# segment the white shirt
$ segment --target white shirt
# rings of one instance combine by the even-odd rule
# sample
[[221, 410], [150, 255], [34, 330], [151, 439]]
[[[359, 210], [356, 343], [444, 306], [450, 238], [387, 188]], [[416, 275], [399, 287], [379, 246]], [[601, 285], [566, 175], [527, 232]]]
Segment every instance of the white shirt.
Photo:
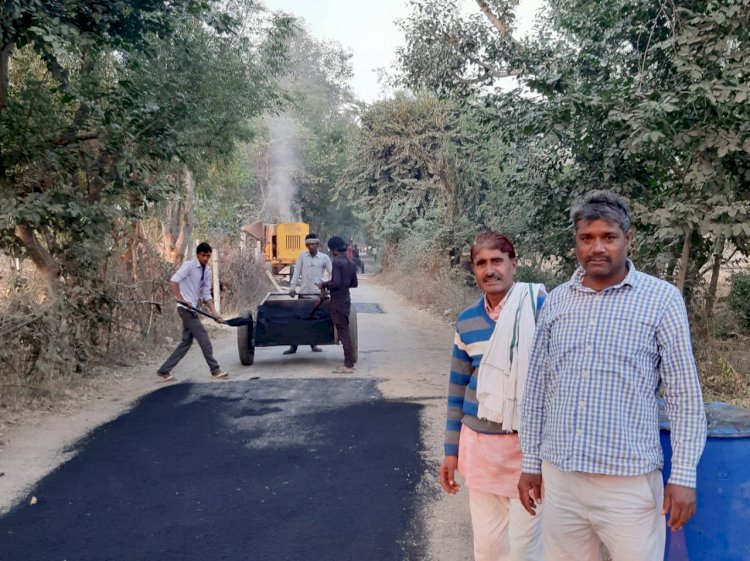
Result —
[[202, 267], [197, 259], [193, 259], [183, 263], [169, 281], [180, 284], [180, 292], [184, 300], [190, 303], [192, 306], [197, 307], [199, 299], [206, 301], [212, 300], [211, 290], [212, 280], [211, 270], [208, 266]]
[[[319, 288], [314, 285], [319, 282], [331, 277], [332, 269], [332, 263], [329, 256], [319, 251], [314, 257], [310, 255], [310, 251], [305, 251], [298, 257], [290, 287], [295, 290], [299, 281], [298, 293], [319, 293]], [[327, 274], [325, 279], [324, 275], [327, 270]]]

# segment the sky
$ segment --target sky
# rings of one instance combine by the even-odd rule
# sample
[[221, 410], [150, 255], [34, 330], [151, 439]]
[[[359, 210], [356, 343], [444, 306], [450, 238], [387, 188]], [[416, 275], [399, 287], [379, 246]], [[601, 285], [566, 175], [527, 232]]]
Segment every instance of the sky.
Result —
[[[264, 0], [270, 10], [282, 10], [304, 19], [312, 36], [322, 40], [335, 40], [351, 50], [354, 76], [352, 86], [357, 97], [368, 103], [382, 97], [382, 89], [378, 82], [377, 68], [384, 68], [390, 71], [395, 62], [395, 50], [404, 40], [394, 21], [399, 18], [404, 19], [410, 14], [407, 0], [379, 0], [375, 2], [368, 0]], [[522, 35], [531, 28], [534, 15], [543, 4], [543, 0], [519, 0], [517, 33]], [[462, 0], [464, 10], [479, 11], [476, 2], [472, 0]]]

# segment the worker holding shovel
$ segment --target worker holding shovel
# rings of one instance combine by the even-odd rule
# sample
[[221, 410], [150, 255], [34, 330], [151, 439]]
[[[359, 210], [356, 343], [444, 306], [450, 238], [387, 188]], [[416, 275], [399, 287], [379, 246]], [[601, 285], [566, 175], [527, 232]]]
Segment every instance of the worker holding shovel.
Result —
[[178, 310], [183, 326], [182, 338], [176, 349], [158, 370], [157, 374], [164, 383], [175, 380], [171, 372], [190, 349], [193, 339], [197, 340], [211, 373], [212, 379], [224, 379], [228, 377], [227, 372], [223, 371], [213, 355], [213, 349], [207, 333], [200, 320], [197, 311], [198, 302], [201, 298], [208, 308], [213, 319], [218, 323], [224, 323], [223, 319], [215, 310], [211, 293], [211, 271], [207, 264], [212, 254], [212, 248], [207, 242], [201, 242], [196, 249], [196, 258], [185, 262], [170, 279], [170, 286], [173, 294], [178, 304]]

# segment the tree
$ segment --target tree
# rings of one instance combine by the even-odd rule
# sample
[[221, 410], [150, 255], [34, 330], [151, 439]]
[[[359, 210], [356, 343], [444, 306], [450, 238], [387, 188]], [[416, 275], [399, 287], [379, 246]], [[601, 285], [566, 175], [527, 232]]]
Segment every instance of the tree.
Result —
[[[29, 256], [51, 283], [60, 274], [71, 276], [93, 273], [110, 248], [108, 241], [117, 223], [135, 220], [195, 170], [195, 163], [229, 155], [237, 138], [247, 138], [246, 120], [276, 104], [280, 98], [274, 80], [283, 61], [283, 39], [288, 29], [288, 19], [266, 19], [249, 34], [241, 35], [239, 15], [259, 12], [253, 2], [232, 2], [222, 11], [218, 2], [192, 2], [174, 3], [152, 0], [133, 7], [130, 2], [10, 3], [2, 21], [2, 46], [7, 74], [0, 107], [0, 187], [8, 203], [0, 213], [0, 247], [6, 252]], [[184, 169], [174, 172], [174, 161], [182, 162]]]
[[461, 8], [462, 3], [457, 0], [410, 0], [412, 11], [410, 17], [400, 22], [406, 41], [405, 46], [397, 50], [398, 57], [402, 72], [401, 81], [405, 86], [415, 89], [426, 89], [441, 96], [450, 95], [460, 96], [477, 95], [500, 79], [519, 75], [523, 69], [519, 62], [523, 45], [512, 36], [515, 17], [514, 11], [518, 0], [476, 0], [478, 11], [466, 15]]
[[358, 108], [351, 90], [351, 54], [337, 43], [313, 39], [303, 25], [296, 25], [294, 36], [288, 40], [288, 63], [281, 81], [287, 100], [282, 113], [266, 115], [256, 123], [258, 134], [247, 150], [259, 204], [243, 206], [243, 214], [248, 221], [262, 220], [269, 221], [300, 219], [310, 224], [311, 229], [324, 239], [333, 234], [355, 237], [359, 232], [359, 222], [348, 199], [337, 196], [338, 185], [348, 185], [349, 179], [346, 174], [349, 146], [357, 128], [356, 121]]
[[367, 211], [373, 232], [377, 232], [384, 241], [396, 244], [416, 222], [429, 216], [439, 217], [434, 233], [440, 247], [456, 259], [460, 248], [477, 226], [470, 218], [479, 200], [481, 189], [473, 159], [475, 147], [469, 131], [469, 117], [459, 111], [455, 104], [428, 95], [413, 97], [401, 93], [393, 99], [376, 103], [361, 118], [361, 131], [353, 152], [350, 167], [353, 187], [347, 193]]
[[416, 9], [407, 27], [412, 33], [404, 58], [404, 80], [410, 85], [430, 88], [441, 95], [464, 96], [466, 71], [422, 76], [419, 71], [445, 56], [453, 68], [514, 68], [519, 87], [510, 92], [502, 91], [487, 73], [463, 100], [478, 110], [489, 137], [500, 137], [502, 147], [496, 154], [505, 163], [498, 175], [506, 184], [495, 187], [489, 198], [522, 220], [516, 225], [528, 243], [543, 255], [562, 257], [561, 263], [571, 263], [567, 208], [578, 195], [591, 188], [606, 186], [631, 197], [636, 211], [636, 249], [639, 265], [676, 281], [690, 300], [692, 288], [710, 260], [716, 278], [725, 245], [747, 247], [750, 225], [747, 221], [748, 118], [746, 62], [750, 54], [747, 32], [750, 3], [746, 0], [680, 3], [639, 1], [587, 2], [576, 0], [553, 0], [536, 36], [503, 50], [490, 50], [493, 41], [504, 41], [513, 19], [507, 15], [491, 36], [481, 33], [472, 45], [467, 26], [453, 25], [449, 34], [442, 27], [462, 19], [453, 2], [438, 2], [441, 17], [420, 35], [418, 22], [425, 22], [425, 9]]

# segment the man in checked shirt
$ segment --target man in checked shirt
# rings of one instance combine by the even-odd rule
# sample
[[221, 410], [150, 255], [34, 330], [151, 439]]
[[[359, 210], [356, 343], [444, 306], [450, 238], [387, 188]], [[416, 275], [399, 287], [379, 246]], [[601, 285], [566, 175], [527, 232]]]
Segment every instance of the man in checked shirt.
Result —
[[[521, 421], [522, 473], [518, 486], [522, 503], [532, 515], [542, 498], [542, 479], [544, 483], [544, 521], [542, 535], [545, 559], [557, 561], [599, 561], [602, 542], [614, 561], [663, 561], [665, 542], [665, 514], [672, 530], [681, 529], [696, 511], [696, 469], [706, 440], [706, 421], [702, 396], [693, 356], [686, 310], [681, 294], [673, 285], [638, 271], [626, 255], [632, 239], [630, 210], [624, 198], [607, 191], [590, 193], [571, 210], [579, 267], [572, 279], [551, 292], [539, 316], [522, 407]], [[666, 488], [662, 482], [663, 455], [660, 444], [656, 393], [661, 389], [671, 426], [672, 468]]]

